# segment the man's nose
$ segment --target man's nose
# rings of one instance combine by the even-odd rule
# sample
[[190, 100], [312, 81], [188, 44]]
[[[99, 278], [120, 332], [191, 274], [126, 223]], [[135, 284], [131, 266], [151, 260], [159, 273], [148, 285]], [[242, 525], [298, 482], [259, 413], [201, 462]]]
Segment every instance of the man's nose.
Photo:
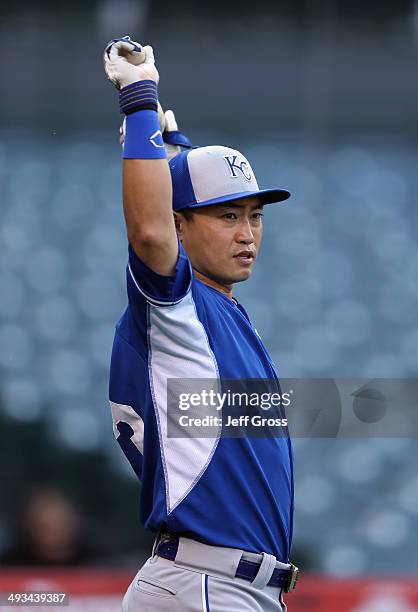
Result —
[[254, 237], [251, 226], [249, 220], [242, 220], [237, 230], [236, 237], [236, 241], [240, 243], [248, 244], [252, 244], [254, 241]]

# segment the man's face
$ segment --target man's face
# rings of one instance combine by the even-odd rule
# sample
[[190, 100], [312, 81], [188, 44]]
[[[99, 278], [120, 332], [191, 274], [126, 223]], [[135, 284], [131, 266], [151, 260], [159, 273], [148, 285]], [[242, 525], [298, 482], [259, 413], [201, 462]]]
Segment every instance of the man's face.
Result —
[[246, 280], [251, 274], [261, 241], [263, 229], [262, 220], [262, 206], [256, 197], [194, 209], [190, 219], [185, 219], [183, 215], [176, 215], [179, 236], [195, 270], [226, 287], [231, 287], [234, 283]]

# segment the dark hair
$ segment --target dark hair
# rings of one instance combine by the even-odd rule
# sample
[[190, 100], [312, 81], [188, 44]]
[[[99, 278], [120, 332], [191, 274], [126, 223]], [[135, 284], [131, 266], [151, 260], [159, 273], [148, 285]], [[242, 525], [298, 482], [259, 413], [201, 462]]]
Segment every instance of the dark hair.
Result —
[[189, 208], [185, 208], [185, 209], [179, 211], [179, 213], [183, 215], [186, 220], [186, 221], [190, 221], [192, 219], [193, 215], [193, 211]]

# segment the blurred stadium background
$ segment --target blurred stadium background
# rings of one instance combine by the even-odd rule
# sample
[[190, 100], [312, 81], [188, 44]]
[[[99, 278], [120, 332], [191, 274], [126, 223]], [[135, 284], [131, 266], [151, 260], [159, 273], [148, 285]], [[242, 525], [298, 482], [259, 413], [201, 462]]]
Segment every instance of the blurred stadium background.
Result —
[[[89, 1], [21, 3], [0, 7], [2, 97], [0, 103], [0, 543], [1, 575], [8, 565], [101, 565], [130, 575], [149, 554], [152, 538], [141, 530], [136, 518], [138, 486], [113, 437], [107, 397], [108, 364], [114, 325], [126, 305], [124, 272], [127, 249], [121, 210], [117, 98], [102, 69], [101, 50], [111, 37], [128, 33], [154, 46], [161, 78], [160, 95], [163, 106], [174, 109], [180, 125], [196, 144], [224, 144], [239, 148], [250, 158], [261, 186], [286, 186], [294, 196], [288, 205], [265, 210], [265, 242], [253, 280], [236, 290], [277, 362], [281, 377], [417, 377], [418, 345], [417, 147], [418, 95], [417, 80], [418, 2], [411, 0], [368, 2], [335, 0], [225, 3], [217, 0], [207, 3], [130, 0]], [[383, 580], [357, 602], [335, 604], [330, 610], [409, 612], [418, 608], [412, 587], [387, 587], [403, 575], [415, 583], [418, 573], [418, 442], [412, 438], [362, 439], [346, 440], [295, 439], [296, 501], [294, 558], [306, 571], [337, 584], [342, 578], [350, 595], [377, 577]], [[64, 552], [37, 560], [27, 555], [28, 538], [43, 527], [50, 535], [49, 547]], [[290, 610], [327, 610], [323, 599], [308, 599], [319, 583], [289, 597]], [[62, 520], [73, 543], [51, 535]]]

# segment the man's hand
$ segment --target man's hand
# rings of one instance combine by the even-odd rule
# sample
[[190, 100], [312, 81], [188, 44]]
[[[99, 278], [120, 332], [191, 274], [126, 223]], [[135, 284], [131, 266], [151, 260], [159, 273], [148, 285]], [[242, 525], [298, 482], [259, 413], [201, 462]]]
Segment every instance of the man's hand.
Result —
[[152, 80], [158, 83], [159, 79], [159, 75], [155, 66], [153, 50], [151, 46], [146, 46], [142, 47], [139, 43], [131, 40], [129, 36], [117, 39], [113, 39], [106, 47], [104, 54], [104, 62], [106, 74], [111, 82], [119, 89], [121, 89], [136, 82], [143, 80]]

